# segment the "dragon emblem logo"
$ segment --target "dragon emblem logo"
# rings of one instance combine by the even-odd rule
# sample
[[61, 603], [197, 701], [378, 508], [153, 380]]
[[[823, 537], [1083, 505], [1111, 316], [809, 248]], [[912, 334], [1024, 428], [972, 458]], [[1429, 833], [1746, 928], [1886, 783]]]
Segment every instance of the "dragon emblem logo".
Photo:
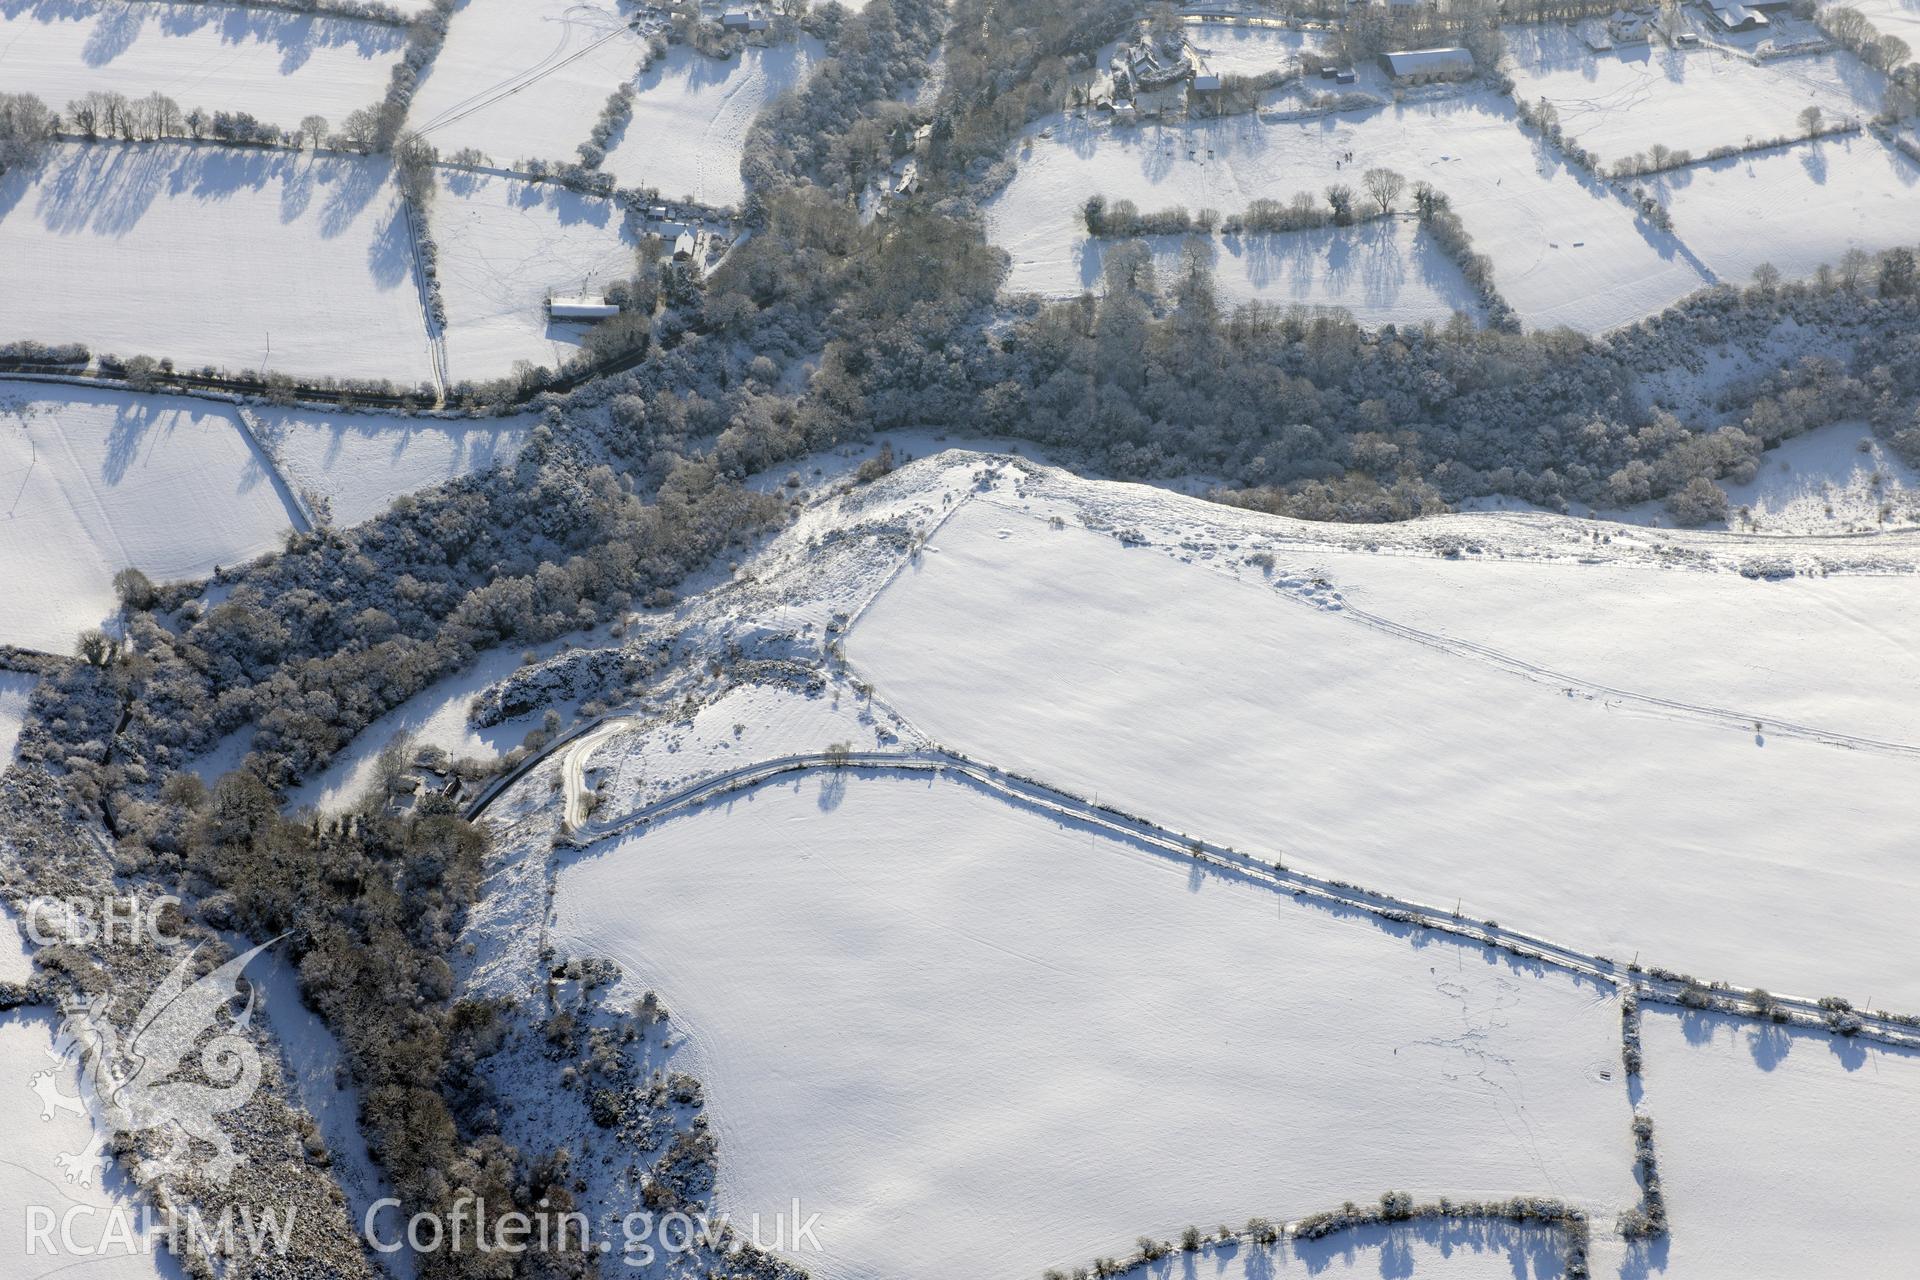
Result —
[[[130, 1027], [120, 1029], [107, 1017], [105, 997], [86, 997], [69, 1007], [48, 1056], [57, 1064], [69, 1064], [79, 1072], [79, 1095], [71, 1098], [58, 1090], [59, 1069], [37, 1071], [30, 1084], [42, 1101], [45, 1122], [62, 1112], [89, 1117], [92, 1135], [85, 1148], [56, 1158], [68, 1182], [90, 1186], [102, 1153], [118, 1135], [153, 1130], [170, 1130], [172, 1144], [165, 1156], [136, 1170], [140, 1182], [196, 1170], [222, 1187], [245, 1160], [215, 1119], [248, 1103], [263, 1078], [259, 1052], [245, 1034], [255, 1010], [257, 988], [245, 982], [246, 1007], [237, 1015], [230, 1013], [247, 965], [279, 939], [241, 954], [198, 980], [190, 979], [194, 953], [188, 953], [148, 999]], [[198, 1078], [175, 1079], [198, 1044]], [[197, 1163], [190, 1158], [194, 1139], [215, 1149], [213, 1155]], [[232, 1020], [219, 1026], [223, 1010]]]

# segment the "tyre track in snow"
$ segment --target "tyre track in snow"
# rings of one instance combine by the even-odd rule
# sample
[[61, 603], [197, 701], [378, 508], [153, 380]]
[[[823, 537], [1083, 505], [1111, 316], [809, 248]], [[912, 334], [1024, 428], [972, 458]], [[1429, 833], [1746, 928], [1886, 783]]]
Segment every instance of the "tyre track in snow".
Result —
[[[1355, 606], [1339, 593], [1338, 583], [1315, 570], [1302, 568], [1294, 572], [1335, 593], [1333, 602], [1290, 588], [1289, 581], [1276, 581], [1273, 591], [1288, 603], [1326, 614], [1460, 659], [1476, 662], [1536, 683], [1664, 718], [1703, 722], [1748, 733], [1763, 732], [1842, 748], [1920, 759], [1920, 743], [1877, 738], [1775, 717], [1769, 714], [1687, 701], [1615, 686], [1536, 663], [1490, 646], [1405, 624]], [[1011, 519], [1039, 523], [1036, 515], [989, 500], [987, 504]], [[1185, 564], [1173, 546], [1151, 542], [1149, 548]], [[862, 607], [861, 613], [884, 593], [899, 571], [898, 567]], [[1229, 572], [1228, 579], [1260, 590], [1261, 585]], [[929, 543], [938, 529], [938, 524], [925, 535]]]
[[1667, 718], [1700, 721], [1747, 732], [1764, 732], [1855, 750], [1920, 759], [1920, 744], [1868, 737], [1755, 713], [1685, 701], [1613, 686], [1540, 665], [1489, 646], [1409, 626], [1341, 602], [1336, 608], [1285, 592], [1291, 601], [1327, 612], [1343, 615], [1354, 623], [1447, 654], [1480, 663], [1532, 681], [1621, 706], [1628, 706]]
[[563, 18], [564, 31], [555, 49], [539, 62], [449, 107], [413, 131], [419, 136], [424, 136], [519, 93], [566, 66], [584, 57], [616, 38], [633, 35], [631, 29], [621, 24], [572, 53], [566, 51], [573, 39], [574, 18]]
[[[1290, 604], [1312, 609], [1445, 654], [1484, 665], [1533, 682], [1621, 707], [1628, 707], [1664, 718], [1689, 720], [1747, 732], [1763, 732], [1842, 748], [1920, 759], [1920, 743], [1877, 738], [1775, 717], [1769, 714], [1687, 701], [1615, 686], [1536, 663], [1490, 646], [1405, 624], [1348, 603], [1335, 581], [1304, 569], [1316, 582], [1337, 594], [1332, 602], [1290, 588], [1286, 581], [1276, 583], [1275, 593]], [[988, 502], [1011, 519], [1038, 522], [1031, 513]], [[1176, 548], [1154, 543], [1151, 548], [1169, 556]], [[1259, 586], [1229, 572], [1229, 580]], [[872, 599], [876, 599], [894, 579], [892, 574]], [[930, 541], [938, 526], [926, 535]]]
[[433, 313], [433, 274], [429, 272], [422, 247], [428, 233], [424, 213], [415, 209], [413, 200], [403, 194], [400, 201], [406, 222], [417, 291], [419, 295], [430, 361], [437, 392], [436, 408], [445, 407], [450, 382], [445, 333]]

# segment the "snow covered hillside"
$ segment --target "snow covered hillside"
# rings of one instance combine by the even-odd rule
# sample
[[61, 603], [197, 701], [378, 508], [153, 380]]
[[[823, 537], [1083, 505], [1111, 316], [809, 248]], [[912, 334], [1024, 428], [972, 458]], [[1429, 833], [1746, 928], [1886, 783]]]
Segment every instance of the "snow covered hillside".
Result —
[[[1920, 1114], [1920, 859], [1920, 62], [1920, 0], [1709, 0], [1704, 4], [1007, 0], [0, 0], [0, 1094], [0, 1280], [1789, 1280], [1916, 1275], [1910, 1146]], [[103, 1208], [239, 1214], [244, 1240], [90, 1257]], [[93, 1052], [94, 1116], [39, 1115], [62, 1040]], [[79, 1211], [57, 1256], [22, 1228], [42, 1208]], [[219, 949], [265, 953], [240, 1009]], [[16, 927], [53, 901], [78, 928], [58, 943]]]
[[[1773, 534], [1864, 533], [1920, 525], [1920, 473], [1875, 439], [1864, 424], [1840, 423], [1787, 440], [1762, 454], [1755, 478], [1744, 483], [1723, 479], [1731, 513], [1725, 527]], [[1663, 503], [1651, 502], [1633, 507], [1598, 512], [1603, 518], [1652, 525], [1671, 524], [1673, 519]]]
[[[1873, 1117], [1900, 1111], [1853, 1086], [1910, 1055], [1809, 1027], [1734, 1018], [1728, 1053], [1709, 1023], [1646, 1004], [1644, 1076], [1627, 1079], [1617, 991], [1660, 968], [1911, 1012], [1920, 990], [1887, 965], [1919, 900], [1899, 836], [1914, 768], [1913, 539], [1686, 534], [1540, 515], [1463, 515], [1381, 527], [1297, 523], [997, 456], [949, 451], [840, 492], [828, 475], [790, 525], [710, 592], [646, 618], [625, 652], [647, 670], [488, 811], [501, 853], [464, 938], [468, 994], [490, 999], [542, 984], [555, 963], [612, 959], [622, 971], [609, 1010], [656, 991], [672, 1015], [646, 1065], [698, 1077], [718, 1150], [715, 1207], [739, 1219], [800, 1204], [821, 1214], [820, 1245], [788, 1252], [818, 1277], [936, 1276], [960, 1256], [975, 1275], [1027, 1276], [1260, 1214], [1281, 1221], [1400, 1188], [1420, 1198], [1559, 1195], [1592, 1215], [1596, 1275], [1626, 1274], [1685, 1248], [1702, 1276], [1733, 1279], [1727, 1233], [1786, 1216], [1791, 1188], [1751, 1194], [1729, 1115], [1796, 1109], [1769, 1169], [1792, 1167], [1785, 1148], [1874, 1151]], [[1455, 1221], [1341, 1232], [1331, 1244], [1211, 1245], [1137, 1274], [1559, 1274], [1554, 1233]], [[518, 1140], [569, 1143], [601, 1216], [638, 1193], [648, 1175], [582, 1115], [557, 1132], [514, 1118]], [[1655, 1115], [1675, 1243], [1630, 1244], [1611, 1225], [1639, 1202], [1628, 1120]], [[1864, 1268], [1892, 1255], [1902, 1219], [1875, 1177], [1851, 1249]], [[491, 1073], [510, 1092], [542, 1089], [554, 1068], [533, 1033]], [[1837, 1063], [1770, 1105], [1784, 1054]], [[1479, 941], [1504, 927], [1552, 940], [1536, 959]], [[557, 654], [546, 687], [571, 689]], [[669, 655], [729, 654], [682, 668]]]
[[[1682, 706], [1690, 702], [1753, 710], [1763, 721], [1826, 722], [1869, 736], [1898, 741], [1920, 718], [1920, 653], [1903, 639], [1920, 621], [1920, 586], [1911, 575], [1830, 575], [1761, 584], [1732, 573], [1694, 573], [1601, 562], [1577, 566], [1499, 559], [1416, 559], [1355, 551], [1317, 557], [1307, 571], [1332, 583], [1348, 616], [1376, 617], [1465, 651], [1524, 656], [1526, 665]], [[1657, 645], [1659, 663], [1648, 663], [1648, 646]]]
[[[962, 508], [851, 630], [848, 658], [908, 720], [939, 741], [1220, 840], [1407, 896], [1519, 925], [1597, 953], [1807, 994], [1858, 992], [1865, 982], [1899, 1008], [1920, 1008], [1920, 985], [1885, 973], [1882, 961], [1920, 895], [1902, 852], [1900, 806], [1920, 761], [1911, 712], [1879, 711], [1870, 686], [1896, 687], [1910, 656], [1882, 638], [1880, 609], [1833, 617], [1804, 585], [1653, 571], [1640, 589], [1618, 578], [1597, 587], [1580, 566], [1540, 567], [1513, 590], [1595, 592], [1593, 609], [1565, 606], [1562, 627], [1606, 629], [1622, 637], [1615, 647], [1529, 635], [1554, 625], [1530, 613], [1510, 632], [1476, 602], [1502, 566], [1472, 563], [1398, 575], [1399, 590], [1424, 597], [1455, 577], [1475, 621], [1425, 632], [1417, 608], [1364, 610], [1368, 565], [1264, 544], [1251, 522], [1224, 520], [1206, 532], [1201, 504], [1146, 493], [1099, 513], [1105, 533], [1085, 529], [1070, 487], [1022, 503], [982, 498]], [[1707, 650], [1691, 658], [1661, 616], [1685, 611], [1691, 581], [1751, 629], [1808, 633], [1771, 647], [1801, 664], [1782, 677], [1727, 664], [1726, 629], [1690, 632]], [[1191, 559], [1242, 562], [1262, 552], [1276, 556], [1273, 577], [1212, 574]], [[1898, 607], [1913, 596], [1872, 585], [1831, 595]], [[1836, 652], [1859, 653], [1865, 679], [1821, 675]], [[1635, 660], [1678, 652], [1658, 677], [1637, 671]], [[1633, 602], [1640, 591], [1674, 599], [1643, 614]]]

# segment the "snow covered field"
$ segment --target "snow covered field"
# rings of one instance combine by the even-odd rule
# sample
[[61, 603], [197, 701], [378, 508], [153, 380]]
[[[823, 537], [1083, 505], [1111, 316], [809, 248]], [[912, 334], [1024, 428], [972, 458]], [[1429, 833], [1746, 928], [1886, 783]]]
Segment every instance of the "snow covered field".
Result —
[[1744, 284], [1761, 263], [1771, 263], [1789, 279], [1807, 276], [1822, 264], [1836, 265], [1849, 247], [1874, 252], [1919, 241], [1920, 166], [1865, 134], [1816, 141], [1666, 173], [1648, 183], [1672, 214], [1675, 230], [1719, 278]]
[[688, 198], [712, 206], [738, 205], [746, 196], [740, 170], [748, 128], [772, 99], [803, 82], [814, 63], [824, 55], [824, 45], [810, 36], [797, 41], [769, 47], [747, 47], [735, 58], [717, 61], [685, 46], [676, 46], [637, 78], [633, 120], [616, 138], [603, 167], [624, 187], [653, 187], [666, 199]]
[[[1409, 218], [1352, 227], [1209, 238], [1215, 249], [1214, 275], [1217, 294], [1223, 302], [1346, 308], [1364, 325], [1445, 320], [1457, 310], [1479, 317], [1482, 310], [1479, 298], [1454, 265]], [[1062, 240], [1060, 258], [1019, 260], [1006, 283], [1009, 290], [1062, 298], [1100, 289], [1104, 257], [1115, 242], [1082, 237], [1072, 243]], [[1162, 272], [1178, 264], [1185, 236], [1148, 237]]]
[[1717, 1015], [1649, 1011], [1644, 1017], [1645, 1109], [1655, 1120], [1659, 1168], [1673, 1226], [1665, 1274], [1707, 1280], [1738, 1280], [1759, 1275], [1891, 1277], [1908, 1273], [1914, 1239], [1920, 1238], [1920, 1208], [1912, 1194], [1910, 1135], [1920, 1130], [1920, 1054]]
[[1511, 103], [1487, 92], [1293, 122], [1269, 123], [1246, 116], [1124, 129], [1061, 116], [1051, 116], [1029, 129], [1013, 182], [986, 205], [989, 239], [1012, 254], [1016, 282], [1027, 272], [1059, 273], [1085, 235], [1079, 210], [1090, 195], [1132, 200], [1143, 212], [1179, 205], [1236, 213], [1256, 198], [1288, 199], [1341, 181], [1357, 186], [1364, 170], [1381, 165], [1446, 191], [1475, 241], [1475, 249], [1493, 258], [1497, 285], [1527, 323], [1545, 328], [1563, 323], [1584, 331], [1602, 331], [1658, 310], [1708, 282], [1675, 237], [1644, 227], [1618, 198], [1586, 180], [1520, 130]]
[[585, 142], [611, 92], [634, 75], [646, 57], [646, 39], [629, 29], [614, 0], [466, 0], [451, 17], [446, 42], [422, 76], [408, 124], [445, 154], [473, 146], [503, 166], [526, 160], [575, 161], [575, 147]]
[[[0, 772], [4, 772], [14, 760], [20, 734], [26, 717], [28, 701], [37, 677], [26, 674], [0, 670]], [[5, 943], [5, 929], [0, 927], [0, 980], [5, 980], [4, 957], [8, 949]]]
[[1279, 28], [1189, 22], [1184, 31], [1188, 44], [1209, 73], [1223, 76], [1234, 75], [1252, 77], [1288, 69], [1301, 50], [1316, 47], [1316, 41], [1305, 32]]
[[719, 1207], [743, 1215], [800, 1205], [820, 1215], [821, 1252], [796, 1255], [822, 1279], [953, 1274], [1012, 1279], [1126, 1250], [1137, 1235], [1175, 1236], [1186, 1224], [1291, 1216], [1399, 1187], [1424, 1196], [1554, 1193], [1603, 1211], [1632, 1202], [1626, 1092], [1618, 1070], [1618, 1010], [1608, 990], [1448, 942], [1329, 913], [1257, 884], [1050, 821], [959, 783], [819, 775], [755, 791], [577, 856], [558, 874], [554, 934], [561, 955], [609, 955], [673, 1009], [720, 1141]]
[[[1920, 979], [1885, 969], [1920, 895], [1902, 835], [1916, 757], [1894, 750], [1849, 750], [1730, 717], [1658, 702], [1673, 686], [1632, 678], [1623, 694], [1528, 668], [1592, 655], [1579, 641], [1547, 647], [1481, 630], [1496, 654], [1352, 617], [1314, 570], [1326, 557], [1279, 544], [1274, 590], [1079, 529], [1072, 503], [1042, 503], [1068, 517], [1065, 530], [982, 500], [959, 511], [856, 623], [846, 645], [850, 661], [909, 722], [938, 741], [1191, 831], [1370, 886], [1538, 932], [1587, 951], [1805, 994], [1871, 994], [1895, 1008], [1920, 1008]], [[1817, 698], [1818, 679], [1794, 695], [1762, 675], [1728, 676], [1737, 683], [1695, 690], [1688, 704], [1771, 687], [1829, 732], [1869, 735], [1891, 721], [1860, 714], [1866, 691]], [[1204, 507], [1151, 494], [1106, 516], [1122, 526], [1158, 527], [1165, 542], [1206, 538]], [[1573, 614], [1569, 625], [1607, 628], [1622, 637], [1605, 671], [1670, 650], [1670, 636], [1635, 614]], [[1806, 629], [1818, 605], [1786, 591], [1770, 598], [1769, 626]]]
[[[1607, 563], [1573, 565], [1477, 558], [1421, 559], [1353, 552], [1328, 554], [1294, 570], [1329, 580], [1345, 606], [1429, 633], [1511, 654], [1577, 679], [1663, 698], [1745, 711], [1760, 719], [1819, 724], [1898, 741], [1920, 722], [1920, 652], [1903, 639], [1920, 628], [1920, 584], [1913, 576], [1837, 575], [1761, 583], [1731, 573], [1695, 573]], [[1647, 661], [1649, 636], [1659, 636], [1659, 662]]]
[[1531, 103], [1543, 98], [1554, 105], [1566, 135], [1599, 154], [1608, 166], [1657, 144], [1699, 155], [1716, 146], [1739, 146], [1751, 139], [1801, 136], [1798, 114], [1809, 105], [1821, 107], [1828, 120], [1869, 118], [1878, 113], [1886, 79], [1846, 52], [1781, 59], [1758, 65], [1705, 46], [1689, 50], [1662, 45], [1623, 46], [1607, 52], [1590, 51], [1573, 26], [1530, 24], [1506, 29], [1516, 97]]
[[7, 287], [0, 290], [0, 335], [51, 342], [85, 342], [97, 352], [173, 358], [182, 369], [203, 366], [390, 379], [410, 385], [431, 377], [429, 346], [405, 219], [384, 161], [171, 144], [61, 146], [34, 175], [18, 169], [0, 177], [0, 261], [7, 264]]
[[500, 464], [516, 456], [532, 423], [527, 417], [480, 421], [419, 419], [260, 407], [250, 410], [265, 430], [273, 452], [292, 484], [305, 493], [325, 497], [335, 525], [351, 526], [385, 512], [395, 498]]
[[[0, 1167], [0, 1270], [11, 1280], [38, 1280], [83, 1275], [92, 1280], [183, 1280], [184, 1270], [152, 1240], [153, 1250], [109, 1236], [109, 1212], [116, 1211], [137, 1228], [141, 1206], [125, 1176], [107, 1165], [94, 1169], [88, 1185], [68, 1182], [57, 1158], [82, 1151], [92, 1132], [88, 1118], [61, 1111], [43, 1121], [41, 1101], [29, 1085], [36, 1073], [52, 1069], [61, 1094], [76, 1097], [81, 1083], [71, 1065], [56, 1068], [50, 1056], [55, 1020], [45, 1011], [23, 1009], [0, 1014], [0, 1132], [7, 1136], [6, 1153]], [[47, 1209], [55, 1222], [54, 1251], [41, 1239], [29, 1253], [29, 1206]], [[71, 1250], [60, 1244], [59, 1222], [66, 1221]], [[0, 920], [0, 931], [11, 926]]]
[[108, 0], [0, 0], [0, 84], [10, 91], [35, 93], [56, 111], [91, 91], [116, 91], [136, 100], [156, 91], [173, 98], [182, 110], [245, 111], [285, 129], [295, 129], [304, 115], [319, 113], [337, 127], [348, 113], [379, 101], [405, 43], [405, 31], [387, 25], [218, 4], [113, 3]]
[[1895, 36], [1907, 42], [1912, 49], [1920, 50], [1920, 0], [1858, 0], [1850, 5], [1866, 17], [1881, 34]]
[[263, 463], [223, 407], [193, 400], [21, 383], [0, 383], [0, 576], [11, 603], [0, 615], [0, 641], [64, 654], [71, 652], [78, 632], [101, 625], [117, 607], [110, 580], [120, 569], [136, 566], [157, 582], [205, 576], [217, 565], [233, 565], [274, 548], [291, 523], [288, 511]]
[[550, 322], [544, 306], [549, 293], [597, 292], [634, 274], [636, 242], [626, 231], [624, 212], [611, 201], [512, 178], [454, 173], [445, 175], [430, 215], [439, 252], [438, 272], [447, 313], [446, 344], [452, 378], [481, 380], [505, 376], [519, 360], [555, 368], [578, 348], [589, 326]]

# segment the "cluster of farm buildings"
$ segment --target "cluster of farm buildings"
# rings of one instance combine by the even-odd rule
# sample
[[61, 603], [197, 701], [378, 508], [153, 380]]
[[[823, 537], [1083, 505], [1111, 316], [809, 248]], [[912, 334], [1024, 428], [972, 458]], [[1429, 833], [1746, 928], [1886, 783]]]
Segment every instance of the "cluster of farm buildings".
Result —
[[[1093, 108], [1110, 114], [1116, 124], [1130, 124], [1146, 119], [1182, 118], [1192, 103], [1222, 93], [1225, 79], [1207, 68], [1189, 47], [1162, 48], [1145, 39], [1123, 48], [1110, 63], [1106, 88], [1090, 97]], [[1470, 79], [1477, 71], [1471, 51], [1458, 47], [1443, 47], [1383, 52], [1376, 61], [1393, 84], [1404, 86]], [[1353, 67], [1329, 64], [1318, 68], [1319, 78], [1338, 85], [1353, 85], [1357, 77]]]

